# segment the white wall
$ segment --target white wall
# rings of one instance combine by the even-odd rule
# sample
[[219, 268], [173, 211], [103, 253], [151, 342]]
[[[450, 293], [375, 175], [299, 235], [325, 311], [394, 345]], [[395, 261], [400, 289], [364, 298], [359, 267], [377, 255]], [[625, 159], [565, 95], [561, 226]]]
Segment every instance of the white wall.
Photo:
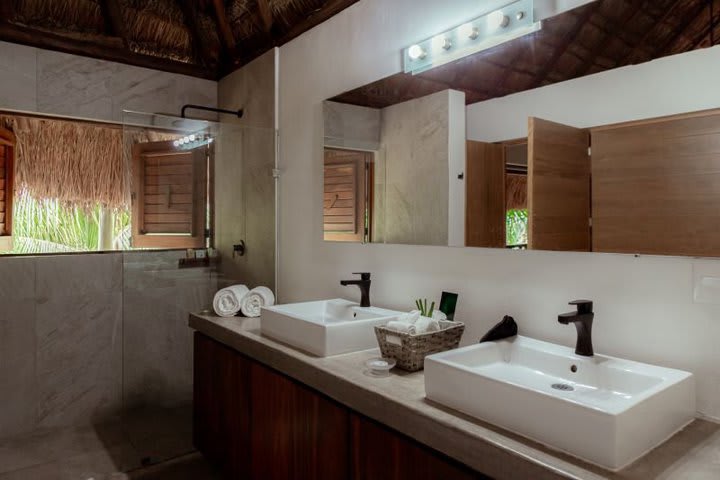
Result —
[[[690, 370], [697, 374], [698, 408], [702, 413], [720, 418], [720, 307], [692, 303], [692, 259], [580, 253], [527, 252], [468, 248], [426, 247], [324, 243], [322, 239], [322, 100], [400, 71], [400, 48], [479, 13], [480, 3], [475, 0], [434, 1], [428, 0], [364, 0], [282, 47], [280, 59], [280, 199], [280, 294], [283, 302], [344, 296], [357, 299], [358, 291], [337, 283], [355, 271], [373, 272], [373, 302], [395, 308], [411, 308], [414, 297], [438, 297], [443, 289], [460, 293], [458, 317], [469, 324], [463, 342], [474, 342], [505, 313], [515, 315], [523, 334], [574, 346], [576, 330], [557, 323], [557, 313], [568, 311], [567, 300], [588, 297], [596, 301], [595, 346], [599, 352]], [[683, 80], [675, 86], [675, 93], [693, 89], [710, 67], [705, 63], [702, 70], [685, 71]], [[651, 85], [659, 78], [647, 78], [642, 91], [643, 104], [673, 100], [659, 97]], [[574, 101], [567, 106], [583, 105]]]
[[467, 106], [467, 135], [469, 139], [483, 141], [499, 141], [527, 136], [528, 116], [534, 116], [578, 127], [589, 127], [720, 107], [720, 89], [717, 84], [720, 77], [720, 45], [710, 49], [704, 49], [660, 59], [639, 65], [625, 67]]

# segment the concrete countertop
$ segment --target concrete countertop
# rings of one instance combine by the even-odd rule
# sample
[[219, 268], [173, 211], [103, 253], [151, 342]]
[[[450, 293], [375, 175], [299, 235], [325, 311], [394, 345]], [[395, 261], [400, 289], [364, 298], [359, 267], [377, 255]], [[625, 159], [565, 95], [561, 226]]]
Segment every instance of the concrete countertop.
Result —
[[[652, 479], [675, 480], [720, 480], [720, 425], [698, 419], [664, 444], [620, 472], [614, 473], [592, 465], [491, 425], [428, 401], [425, 397], [423, 372], [409, 373], [396, 369], [386, 378], [369, 377], [363, 373], [364, 361], [380, 353], [377, 349], [324, 358], [318, 358], [263, 336], [260, 332], [260, 320], [239, 317], [223, 318], [210, 314], [192, 314], [189, 321], [190, 327], [330, 397], [353, 410], [388, 426], [485, 474], [497, 479], [522, 479], [645, 480]], [[572, 435], [572, 424], [567, 428]]]

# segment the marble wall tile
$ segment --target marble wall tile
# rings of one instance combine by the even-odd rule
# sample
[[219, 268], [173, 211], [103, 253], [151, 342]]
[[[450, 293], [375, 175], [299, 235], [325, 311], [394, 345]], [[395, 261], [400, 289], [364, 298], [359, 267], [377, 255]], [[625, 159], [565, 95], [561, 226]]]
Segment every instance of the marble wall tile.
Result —
[[0, 397], [2, 404], [0, 411], [0, 439], [32, 431], [37, 425], [37, 391], [35, 353], [36, 348], [35, 327], [35, 300], [2, 301], [3, 308], [0, 314]]
[[37, 106], [38, 112], [83, 117], [104, 120], [112, 120], [113, 108], [111, 82], [119, 71], [119, 64], [75, 55], [38, 49], [37, 72], [38, 94]]
[[37, 295], [39, 299], [45, 299], [97, 292], [120, 291], [122, 287], [122, 253], [109, 253], [107, 254], [70, 255], [38, 257], [37, 266], [36, 283]]
[[[182, 105], [190, 103], [211, 106], [217, 105], [217, 82], [213, 81], [63, 53], [0, 42], [0, 79], [4, 87], [0, 95], [0, 108], [4, 108], [121, 122], [123, 109], [178, 115]], [[217, 116], [211, 115], [208, 119], [215, 120]]]
[[78, 425], [110, 419], [119, 413], [121, 406], [121, 377], [122, 365], [121, 330], [123, 297], [119, 288], [114, 291], [104, 292], [86, 292], [63, 296], [54, 296], [49, 299], [40, 301], [37, 306], [36, 334], [37, 350], [38, 412], [39, 426], [46, 427]]
[[[217, 105], [217, 82], [127, 65], [121, 65], [117, 75], [111, 80], [110, 85], [113, 101], [113, 121], [123, 121], [123, 110], [129, 110], [179, 116], [183, 105], [188, 104], [211, 106]], [[199, 111], [193, 111], [191, 116], [217, 120], [216, 114], [205, 115]]]
[[210, 268], [178, 269], [177, 259], [184, 257], [184, 251], [168, 252], [124, 252], [124, 280], [123, 337], [124, 353], [123, 364], [124, 408], [129, 409], [143, 407], [172, 407], [191, 404], [192, 396], [192, 332], [187, 326], [189, 313], [209, 308], [216, 289], [216, 277]]
[[36, 75], [37, 49], [30, 47], [4, 42], [0, 42], [0, 84], [4, 85], [0, 92], [0, 108], [33, 111], [37, 110], [37, 88]]

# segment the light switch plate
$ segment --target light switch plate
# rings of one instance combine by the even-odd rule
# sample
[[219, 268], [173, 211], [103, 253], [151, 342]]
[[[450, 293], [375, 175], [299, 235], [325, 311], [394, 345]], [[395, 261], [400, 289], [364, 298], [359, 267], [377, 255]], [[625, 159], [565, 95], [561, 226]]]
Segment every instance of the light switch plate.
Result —
[[720, 305], [720, 261], [709, 261], [705, 263], [693, 263], [693, 299], [694, 303], [709, 304], [716, 304]]

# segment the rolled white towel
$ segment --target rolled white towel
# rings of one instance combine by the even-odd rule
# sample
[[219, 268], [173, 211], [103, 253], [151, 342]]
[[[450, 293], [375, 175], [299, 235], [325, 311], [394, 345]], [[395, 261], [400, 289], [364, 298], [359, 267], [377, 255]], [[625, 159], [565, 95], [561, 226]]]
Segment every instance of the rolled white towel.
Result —
[[439, 310], [435, 310], [432, 314], [432, 318], [438, 321], [443, 321], [447, 320], [447, 315], [443, 312]]
[[402, 333], [407, 333], [413, 335], [416, 333], [416, 328], [414, 324], [406, 322], [398, 321], [391, 321], [387, 323], [386, 328], [395, 331]]
[[272, 306], [275, 302], [275, 298], [273, 293], [268, 287], [261, 286], [250, 290], [241, 300], [240, 305], [240, 309], [243, 315], [247, 317], [260, 317], [262, 306]]
[[438, 320], [429, 317], [422, 316], [415, 322], [414, 326], [417, 334], [421, 334], [430, 332], [439, 331], [440, 327]]
[[405, 313], [399, 316], [396, 321], [409, 324], [413, 324], [417, 321], [420, 316], [420, 311], [416, 310], [414, 310], [408, 313]]
[[238, 284], [219, 290], [215, 295], [213, 301], [213, 309], [218, 316], [225, 317], [231, 317], [236, 315], [241, 309], [241, 302], [248, 292], [248, 288], [244, 285]]

